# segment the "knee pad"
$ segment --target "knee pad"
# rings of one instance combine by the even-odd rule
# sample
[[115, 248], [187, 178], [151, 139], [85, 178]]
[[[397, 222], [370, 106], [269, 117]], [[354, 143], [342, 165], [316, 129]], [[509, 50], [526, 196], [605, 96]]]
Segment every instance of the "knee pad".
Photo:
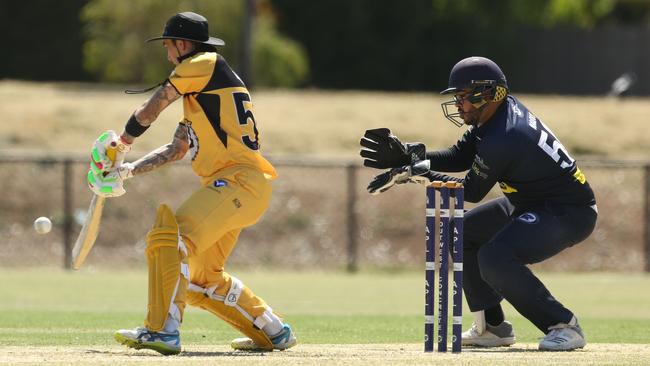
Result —
[[268, 336], [262, 329], [265, 325], [271, 321], [271, 309], [267, 307], [261, 315], [255, 317], [240, 304], [240, 299], [245, 298], [255, 298], [250, 290], [244, 286], [240, 280], [224, 273], [225, 279], [230, 278], [230, 287], [225, 295], [220, 295], [215, 292], [220, 285], [212, 286], [206, 288], [190, 283], [188, 289], [188, 303], [211, 312], [254, 341], [256, 345], [267, 350], [273, 350], [273, 345]]
[[163, 328], [168, 315], [181, 324], [184, 310], [189, 273], [186, 257], [187, 249], [179, 235], [178, 226], [173, 211], [165, 204], [159, 206], [154, 224], [146, 238], [147, 243], [146, 254], [148, 264], [149, 278], [148, 311], [145, 326], [150, 330], [159, 331]]

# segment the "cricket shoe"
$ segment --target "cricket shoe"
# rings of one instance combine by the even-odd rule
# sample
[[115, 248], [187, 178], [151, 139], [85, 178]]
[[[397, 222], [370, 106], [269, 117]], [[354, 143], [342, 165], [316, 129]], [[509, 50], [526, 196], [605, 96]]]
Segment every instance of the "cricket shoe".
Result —
[[178, 330], [171, 333], [161, 332], [153, 332], [144, 327], [136, 327], [138, 328], [128, 330], [126, 329], [122, 329], [115, 332], [114, 337], [118, 342], [131, 348], [138, 349], [149, 349], [154, 350], [164, 355], [174, 355], [181, 352], [180, 336]]
[[549, 332], [541, 341], [539, 345], [539, 350], [548, 351], [569, 351], [585, 347], [586, 341], [584, 334], [575, 317], [575, 315], [568, 324], [562, 323], [549, 327]]
[[499, 326], [492, 326], [486, 323], [486, 329], [481, 333], [475, 322], [470, 329], [462, 333], [462, 346], [494, 347], [509, 346], [515, 343], [515, 337], [512, 325], [509, 321], [503, 321]]
[[[275, 350], [285, 350], [294, 346], [297, 344], [297, 340], [291, 328], [288, 324], [284, 324], [281, 332], [270, 339]], [[243, 338], [236, 338], [231, 343], [231, 347], [236, 350], [249, 351], [264, 351], [265, 349], [259, 346], [250, 338], [245, 337]]]

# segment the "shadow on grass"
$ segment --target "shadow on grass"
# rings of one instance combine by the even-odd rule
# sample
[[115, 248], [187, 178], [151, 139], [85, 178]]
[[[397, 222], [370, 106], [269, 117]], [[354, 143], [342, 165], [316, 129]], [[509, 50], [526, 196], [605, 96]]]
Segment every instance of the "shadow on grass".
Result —
[[220, 352], [216, 351], [212, 352], [206, 351], [183, 351], [176, 357], [208, 357], [212, 356], [229, 357], [239, 357], [264, 356], [269, 352], [262, 352], [248, 351], [250, 352], [232, 351]]
[[[469, 353], [543, 353], [547, 354], [555, 352], [540, 350], [532, 346], [524, 348], [518, 347], [497, 347], [493, 348], [485, 347], [463, 347], [462, 353], [468, 352]], [[559, 352], [566, 352], [570, 353], [575, 352], [587, 352], [583, 349], [576, 349], [578, 350], [564, 351], [556, 351]]]

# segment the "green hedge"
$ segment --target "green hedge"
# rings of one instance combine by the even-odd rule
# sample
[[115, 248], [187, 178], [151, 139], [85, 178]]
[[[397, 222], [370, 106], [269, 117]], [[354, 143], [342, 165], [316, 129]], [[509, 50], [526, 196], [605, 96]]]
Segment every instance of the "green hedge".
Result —
[[[193, 11], [204, 15], [209, 21], [211, 35], [221, 38], [226, 42], [226, 47], [219, 47], [219, 52], [224, 55], [234, 69], [238, 69], [240, 49], [240, 29], [245, 5], [243, 0], [201, 0], [180, 2], [175, 0], [140, 0], [136, 1], [92, 0], [83, 9], [82, 18], [85, 23], [86, 41], [84, 45], [84, 67], [101, 81], [139, 83], [155, 83], [167, 77], [173, 67], [167, 60], [161, 42], [145, 44], [145, 39], [161, 34], [166, 20], [173, 14], [183, 11]], [[308, 74], [306, 55], [298, 44], [280, 35], [273, 27], [273, 22], [260, 16], [253, 29], [253, 68], [256, 79], [254, 85], [291, 87], [303, 83]]]

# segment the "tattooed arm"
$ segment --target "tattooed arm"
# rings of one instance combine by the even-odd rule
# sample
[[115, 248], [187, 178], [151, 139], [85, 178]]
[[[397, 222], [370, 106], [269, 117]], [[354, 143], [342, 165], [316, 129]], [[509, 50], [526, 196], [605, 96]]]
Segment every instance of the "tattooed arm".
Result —
[[155, 169], [167, 163], [182, 159], [188, 150], [189, 148], [189, 138], [187, 125], [179, 124], [174, 134], [172, 142], [160, 147], [134, 162], [132, 172], [133, 176], [145, 173]]
[[[139, 125], [143, 128], [148, 128], [156, 119], [161, 112], [169, 105], [181, 96], [173, 85], [167, 80], [154, 94], [135, 111], [133, 116]], [[132, 144], [135, 138], [124, 130], [121, 135], [122, 140], [128, 144]]]

